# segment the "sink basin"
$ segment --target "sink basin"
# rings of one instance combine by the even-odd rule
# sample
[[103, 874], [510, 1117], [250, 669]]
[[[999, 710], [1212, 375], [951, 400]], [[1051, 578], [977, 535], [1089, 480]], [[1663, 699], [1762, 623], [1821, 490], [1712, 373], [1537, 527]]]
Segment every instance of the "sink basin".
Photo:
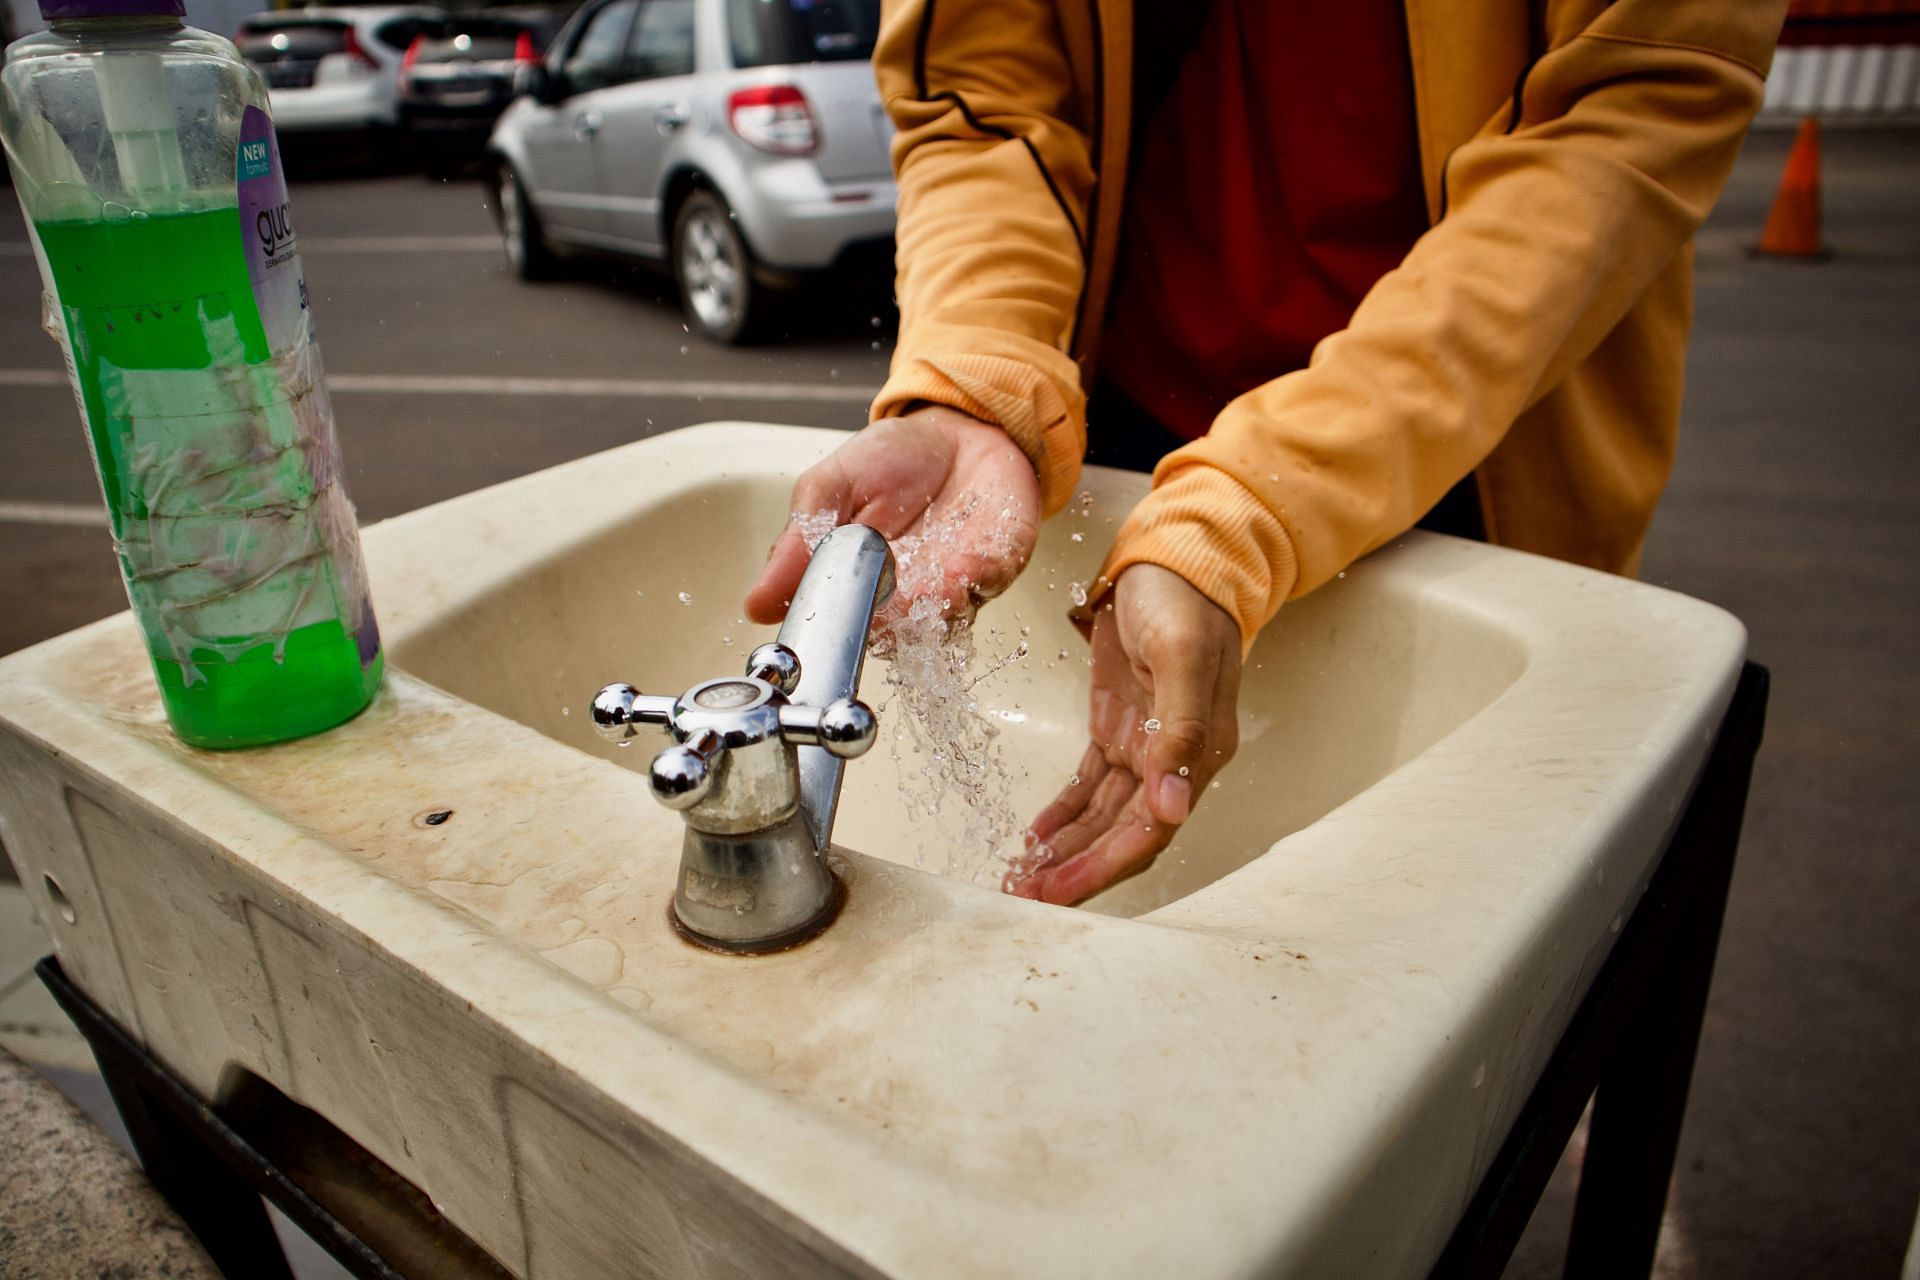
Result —
[[[837, 924], [794, 952], [745, 960], [692, 949], [666, 924], [682, 826], [647, 795], [648, 748], [615, 752], [592, 736], [585, 701], [612, 678], [665, 694], [734, 670], [771, 630], [740, 623], [739, 601], [783, 519], [791, 478], [843, 437], [795, 428], [720, 423], [645, 441], [369, 527], [364, 542], [394, 674], [370, 711], [336, 732], [260, 752], [198, 753], [171, 738], [126, 616], [0, 660], [0, 831], [71, 975], [202, 1096], [219, 1100], [252, 1075], [319, 1111], [411, 1181], [513, 1272], [533, 1276], [1425, 1274], [1657, 860], [1732, 692], [1745, 634], [1724, 612], [1653, 588], [1500, 549], [1414, 533], [1280, 615], [1248, 660], [1239, 755], [1158, 864], [1076, 911], [1000, 896], [991, 851], [957, 847], [910, 805], [887, 743], [849, 768], [838, 828], [850, 898]], [[1085, 746], [1086, 649], [1064, 612], [1145, 478], [1091, 470], [1086, 505], [1048, 523], [1033, 568], [979, 620], [983, 665], [1026, 639], [1030, 652], [977, 685], [1023, 818], [1053, 795]], [[882, 663], [869, 662], [863, 692], [897, 735]]]

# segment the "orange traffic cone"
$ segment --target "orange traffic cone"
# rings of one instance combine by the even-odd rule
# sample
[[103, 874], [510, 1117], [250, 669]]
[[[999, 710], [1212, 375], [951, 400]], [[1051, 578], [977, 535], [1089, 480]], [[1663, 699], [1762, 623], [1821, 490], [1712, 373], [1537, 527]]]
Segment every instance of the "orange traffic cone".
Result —
[[1822, 245], [1820, 225], [1820, 135], [1818, 120], [1810, 116], [1803, 119], [1788, 159], [1777, 195], [1760, 238], [1751, 251], [1758, 255], [1821, 259], [1830, 252]]

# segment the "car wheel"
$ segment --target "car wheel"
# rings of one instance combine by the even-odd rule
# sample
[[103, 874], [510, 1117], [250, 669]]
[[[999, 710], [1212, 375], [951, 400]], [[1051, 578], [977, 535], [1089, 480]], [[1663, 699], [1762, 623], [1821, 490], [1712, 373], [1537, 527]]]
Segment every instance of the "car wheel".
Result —
[[705, 337], [723, 344], [747, 341], [764, 320], [768, 299], [753, 278], [752, 257], [725, 201], [710, 191], [696, 190], [682, 203], [675, 220], [672, 241], [673, 267], [687, 317]]
[[538, 218], [519, 181], [510, 166], [503, 164], [497, 170], [496, 191], [500, 222], [508, 265], [515, 275], [524, 280], [540, 280], [550, 278], [555, 273], [556, 259], [541, 229]]

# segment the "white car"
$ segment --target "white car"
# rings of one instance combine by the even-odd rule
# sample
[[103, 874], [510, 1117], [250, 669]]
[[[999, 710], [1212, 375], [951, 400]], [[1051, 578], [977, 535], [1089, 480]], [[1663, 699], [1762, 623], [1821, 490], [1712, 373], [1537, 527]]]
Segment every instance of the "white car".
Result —
[[276, 130], [283, 135], [345, 135], [389, 132], [399, 127], [399, 75], [405, 52], [425, 26], [445, 19], [443, 10], [427, 7], [299, 8], [258, 14], [243, 20], [235, 38], [243, 57], [259, 71], [268, 88]]
[[889, 263], [897, 197], [888, 155], [892, 129], [882, 109], [869, 60], [880, 16], [880, 0], [590, 0], [520, 80], [524, 94], [502, 115], [489, 144], [508, 261], [523, 276], [536, 277], [550, 267], [555, 246], [609, 252], [670, 266], [680, 286], [689, 321], [706, 337], [723, 343], [743, 340], [766, 313], [771, 294], [816, 273], [865, 262]]

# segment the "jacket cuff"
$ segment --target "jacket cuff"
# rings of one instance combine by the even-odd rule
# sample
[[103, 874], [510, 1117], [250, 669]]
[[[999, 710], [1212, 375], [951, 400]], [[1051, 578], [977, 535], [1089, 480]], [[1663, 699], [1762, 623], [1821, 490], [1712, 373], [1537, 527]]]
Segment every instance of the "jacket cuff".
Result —
[[1230, 615], [1241, 630], [1243, 659], [1260, 631], [1291, 593], [1298, 573], [1294, 547], [1281, 522], [1252, 492], [1226, 472], [1204, 465], [1189, 465], [1168, 473], [1123, 523], [1086, 605], [1075, 610], [1076, 620], [1087, 625], [1123, 572], [1135, 564], [1148, 563], [1172, 570]]
[[900, 415], [916, 402], [944, 405], [1003, 428], [1032, 463], [1040, 485], [1043, 517], [1064, 508], [1079, 478], [1085, 436], [1079, 417], [1053, 380], [1030, 365], [1003, 357], [960, 354], [911, 358], [894, 370], [871, 407], [869, 421]]

